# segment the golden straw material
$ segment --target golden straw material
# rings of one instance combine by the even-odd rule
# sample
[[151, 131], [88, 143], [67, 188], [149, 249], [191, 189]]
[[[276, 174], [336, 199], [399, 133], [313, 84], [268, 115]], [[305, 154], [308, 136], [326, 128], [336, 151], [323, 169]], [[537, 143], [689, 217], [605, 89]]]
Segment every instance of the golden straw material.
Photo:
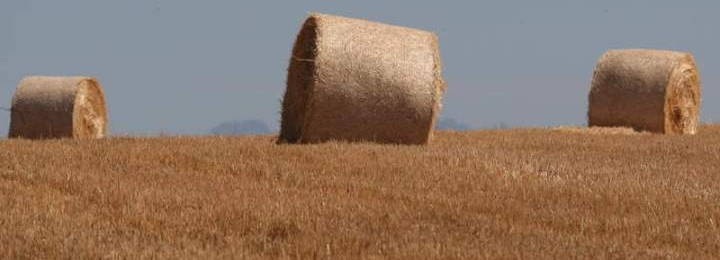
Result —
[[105, 137], [107, 130], [107, 117], [106, 106], [102, 89], [99, 82], [95, 78], [83, 77], [51, 77], [33, 76], [24, 78], [17, 87], [12, 103], [9, 137], [14, 138], [42, 139], [51, 138], [100, 138]]
[[657, 50], [610, 50], [599, 59], [593, 76], [591, 90], [589, 96], [588, 126], [619, 126], [630, 127], [638, 131], [644, 131], [669, 134], [695, 134], [697, 130], [700, 104], [701, 100], [699, 75], [692, 55], [687, 53]]
[[294, 46], [288, 72], [287, 89], [283, 100], [280, 141], [292, 143], [313, 143], [333, 140], [407, 144], [426, 144], [430, 140], [445, 87], [441, 74], [441, 66], [437, 38], [433, 33], [407, 28], [348, 18], [312, 13], [301, 28]]

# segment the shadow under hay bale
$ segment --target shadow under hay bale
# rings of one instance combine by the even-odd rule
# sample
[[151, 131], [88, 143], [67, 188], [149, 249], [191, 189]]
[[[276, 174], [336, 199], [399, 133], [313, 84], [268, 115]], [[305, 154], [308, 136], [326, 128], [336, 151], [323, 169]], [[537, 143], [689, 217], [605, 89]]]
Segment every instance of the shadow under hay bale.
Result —
[[554, 131], [566, 133], [580, 134], [593, 135], [640, 135], [647, 134], [647, 132], [638, 132], [631, 128], [627, 127], [580, 127], [564, 126], [551, 128]]
[[282, 106], [280, 142], [293, 143], [313, 143], [334, 140], [406, 144], [426, 144], [431, 137], [445, 85], [441, 77], [441, 66], [437, 38], [433, 33], [407, 28], [354, 19], [318, 14], [312, 14], [304, 23], [294, 46], [288, 72], [287, 87]]
[[50, 77], [34, 76], [24, 78], [17, 87], [12, 103], [9, 138], [47, 139], [52, 138], [100, 138], [105, 137], [107, 130], [107, 114], [103, 91], [99, 83], [96, 79], [88, 77]]
[[700, 102], [700, 87], [698, 71], [692, 55], [687, 53], [657, 50], [641, 50], [612, 50], [605, 53], [599, 60], [594, 71], [589, 98], [588, 125], [606, 127], [630, 127], [638, 131], [669, 134], [695, 134], [697, 130]]

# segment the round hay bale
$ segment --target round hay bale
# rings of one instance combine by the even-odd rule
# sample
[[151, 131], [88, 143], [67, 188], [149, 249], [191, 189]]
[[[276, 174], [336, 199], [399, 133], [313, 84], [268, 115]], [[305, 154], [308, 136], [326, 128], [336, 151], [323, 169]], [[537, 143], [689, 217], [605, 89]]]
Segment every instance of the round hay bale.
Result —
[[440, 106], [441, 96], [446, 87], [441, 76], [441, 66], [437, 38], [433, 33], [407, 28], [348, 18], [319, 14], [311, 14], [304, 23], [297, 37], [293, 50], [288, 71], [287, 86], [282, 106], [280, 142], [295, 143], [313, 143], [333, 140], [407, 144], [426, 144], [430, 138]]
[[699, 76], [693, 56], [687, 53], [657, 50], [612, 50], [605, 53], [598, 61], [594, 72], [589, 97], [588, 125], [606, 127], [630, 127], [638, 131], [669, 134], [695, 134], [697, 131], [700, 103], [701, 102]]
[[107, 114], [103, 91], [97, 79], [86, 77], [48, 77], [34, 76], [24, 78], [19, 84], [14, 95], [12, 103], [9, 137], [14, 138], [42, 139], [53, 138], [100, 138], [105, 137], [107, 130]]

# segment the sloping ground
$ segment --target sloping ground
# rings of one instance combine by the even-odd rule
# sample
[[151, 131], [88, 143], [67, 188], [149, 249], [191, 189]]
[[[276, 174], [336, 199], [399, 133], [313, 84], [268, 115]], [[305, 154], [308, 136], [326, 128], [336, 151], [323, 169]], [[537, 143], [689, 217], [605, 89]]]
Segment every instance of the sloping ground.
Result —
[[335, 143], [319, 145], [275, 145], [271, 136], [228, 138], [223, 137], [134, 139], [122, 138], [94, 141], [46, 141], [0, 140], [0, 256], [5, 259], [64, 258], [363, 258], [384, 257], [396, 259], [509, 258], [708, 258], [720, 258], [720, 127], [704, 127], [698, 136], [626, 135], [606, 135], [539, 129], [439, 133], [430, 147]]

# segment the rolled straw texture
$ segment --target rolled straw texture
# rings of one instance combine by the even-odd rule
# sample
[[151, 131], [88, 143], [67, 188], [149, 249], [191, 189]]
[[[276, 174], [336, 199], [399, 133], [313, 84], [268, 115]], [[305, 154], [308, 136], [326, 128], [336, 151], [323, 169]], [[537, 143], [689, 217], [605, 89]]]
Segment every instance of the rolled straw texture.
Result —
[[695, 134], [697, 129], [701, 96], [699, 74], [693, 56], [687, 53], [657, 50], [612, 50], [605, 53], [598, 61], [594, 72], [589, 97], [588, 126], [630, 127], [638, 131], [669, 134]]
[[24, 78], [19, 84], [13, 97], [9, 137], [14, 138], [40, 139], [55, 138], [100, 138], [105, 137], [107, 130], [107, 115], [104, 95], [100, 84], [96, 79], [88, 77], [53, 77], [34, 76]]
[[445, 87], [441, 74], [441, 66], [437, 38], [433, 33], [401, 27], [360, 20], [320, 14], [311, 14], [303, 24], [294, 46], [288, 72], [287, 87], [282, 106], [280, 141], [292, 143], [313, 143], [333, 140], [407, 144], [426, 144], [430, 140]]

